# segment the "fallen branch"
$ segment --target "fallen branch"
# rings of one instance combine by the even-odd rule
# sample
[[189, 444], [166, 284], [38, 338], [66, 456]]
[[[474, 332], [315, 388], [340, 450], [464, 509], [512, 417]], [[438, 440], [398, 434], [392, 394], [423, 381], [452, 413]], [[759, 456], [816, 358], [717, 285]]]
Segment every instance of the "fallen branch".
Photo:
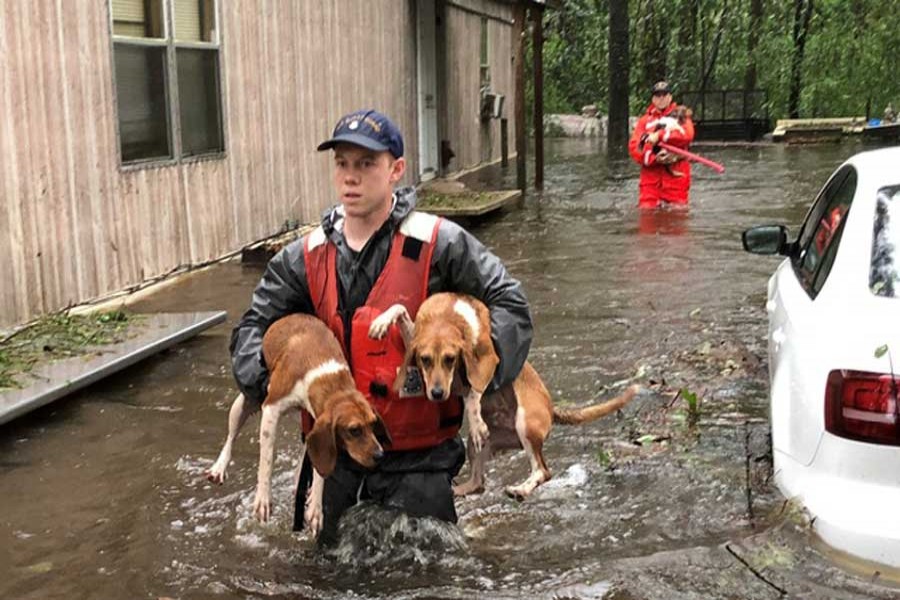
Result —
[[755, 576], [760, 580], [775, 590], [778, 591], [781, 596], [787, 596], [787, 591], [767, 579], [744, 559], [733, 550], [731, 548], [729, 544], [725, 544], [725, 549], [739, 562], [743, 565]]

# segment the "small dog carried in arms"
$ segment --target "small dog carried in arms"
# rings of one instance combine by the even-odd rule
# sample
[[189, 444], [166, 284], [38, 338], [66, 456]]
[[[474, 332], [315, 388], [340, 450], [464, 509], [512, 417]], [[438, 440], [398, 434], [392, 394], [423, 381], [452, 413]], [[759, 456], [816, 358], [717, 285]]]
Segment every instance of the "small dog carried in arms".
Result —
[[414, 323], [403, 305], [393, 305], [373, 321], [368, 335], [378, 339], [387, 334], [389, 327], [396, 322], [404, 338], [407, 353], [394, 385], [400, 390], [407, 381], [409, 369], [418, 368], [428, 399], [438, 402], [447, 400], [453, 395], [464, 396], [465, 414], [469, 429], [468, 452], [471, 463], [471, 476], [468, 481], [454, 487], [454, 495], [461, 496], [484, 491], [485, 464], [493, 451], [523, 448], [531, 463], [531, 471], [526, 480], [505, 490], [510, 497], [522, 500], [552, 477], [543, 455], [543, 446], [553, 424], [572, 425], [591, 422], [619, 409], [632, 400], [640, 388], [633, 384], [619, 396], [605, 402], [578, 409], [566, 410], [554, 407], [549, 393], [535, 369], [527, 362], [514, 382], [485, 396], [485, 391], [499, 362], [491, 340], [489, 308], [472, 296], [450, 293], [437, 293], [421, 304]]
[[[687, 119], [691, 119], [693, 114], [691, 109], [685, 106], [678, 106], [668, 115], [649, 121], [646, 126], [646, 131], [656, 131], [662, 133], [659, 137], [660, 141], [667, 142], [672, 132], [677, 131], [683, 134], [685, 133], [683, 125]], [[684, 174], [671, 168], [673, 164], [683, 158], [668, 152], [666, 149], [660, 149], [657, 160], [666, 165], [666, 169], [671, 176], [676, 177], [684, 177]]]
[[[263, 341], [263, 355], [270, 372], [270, 383], [263, 403], [259, 437], [260, 453], [254, 513], [261, 522], [267, 522], [271, 515], [271, 479], [275, 453], [275, 440], [279, 417], [288, 410], [306, 410], [316, 421], [306, 437], [306, 450], [314, 470], [312, 483], [305, 504], [305, 520], [313, 537], [317, 536], [323, 524], [322, 496], [325, 480], [334, 470], [339, 450], [345, 450], [358, 464], [371, 468], [383, 455], [383, 444], [390, 444], [390, 438], [380, 417], [357, 389], [339, 343], [330, 329], [316, 317], [303, 314], [292, 314], [278, 320], [267, 329]], [[218, 458], [206, 474], [208, 481], [221, 484], [225, 481], [235, 439], [248, 417], [259, 409], [241, 394], [234, 400], [229, 413], [227, 438]]]

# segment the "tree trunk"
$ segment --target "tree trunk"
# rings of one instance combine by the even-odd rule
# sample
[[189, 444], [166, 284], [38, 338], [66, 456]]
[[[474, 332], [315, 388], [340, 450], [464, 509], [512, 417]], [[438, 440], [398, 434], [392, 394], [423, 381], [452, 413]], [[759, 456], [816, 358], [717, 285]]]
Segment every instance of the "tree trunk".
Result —
[[805, 46], [812, 16], [814, 0], [795, 0], [795, 11], [793, 27], [793, 41], [794, 49], [791, 61], [791, 77], [788, 110], [790, 118], [799, 118], [799, 110], [802, 87], [802, 68]]
[[627, 157], [627, 144], [629, 133], [629, 25], [628, 0], [616, 0], [609, 3], [609, 23], [608, 36], [609, 107], [607, 141], [607, 152], [610, 157]]
[[749, 25], [747, 50], [748, 54], [748, 62], [744, 80], [744, 86], [746, 90], [754, 90], [757, 86], [757, 74], [756, 55], [759, 38], [759, 32], [763, 22], [763, 0], [750, 0], [750, 20]]
[[642, 36], [642, 62], [644, 89], [648, 88], [654, 83], [668, 78], [667, 61], [668, 32], [670, 28], [663, 22], [664, 16], [660, 10], [654, 10], [651, 4], [647, 17], [643, 19], [644, 25]]
[[[700, 31], [699, 0], [683, 0], [682, 9], [684, 16], [683, 21], [680, 25], [677, 43], [679, 50], [676, 60], [676, 66], [682, 74], [680, 80], [684, 86], [683, 91], [694, 91], [699, 90], [702, 76], [702, 68], [698, 68], [698, 60], [696, 51], [697, 43], [701, 36]], [[681, 102], [691, 102], [694, 113], [694, 118], [703, 118], [704, 105], [705, 99], [703, 94], [695, 93], [692, 98], [681, 97]]]
[[708, 88], [715, 69], [723, 33], [725, 29], [725, 21], [728, 9], [727, 4], [727, 0], [723, 0], [721, 11], [718, 16], [715, 23], [716, 31], [713, 41], [713, 45], [708, 65], [705, 65], [705, 68], [701, 83], [701, 91], [705, 92]]

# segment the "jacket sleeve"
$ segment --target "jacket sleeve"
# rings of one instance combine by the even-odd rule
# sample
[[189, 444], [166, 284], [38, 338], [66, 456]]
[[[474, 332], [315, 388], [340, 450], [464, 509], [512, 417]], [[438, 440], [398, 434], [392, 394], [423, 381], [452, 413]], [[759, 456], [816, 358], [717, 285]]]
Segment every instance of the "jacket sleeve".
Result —
[[652, 147], [643, 145], [643, 140], [646, 133], [646, 124], [648, 120], [647, 114], [639, 119], [630, 139], [628, 149], [630, 155], [635, 162], [642, 166], [649, 166], [655, 163], [655, 155], [652, 151]]
[[428, 289], [429, 294], [440, 292], [452, 292], [463, 293], [476, 297], [487, 305], [490, 311], [493, 343], [500, 359], [493, 381], [489, 389], [493, 390], [514, 380], [521, 370], [528, 355], [533, 335], [533, 326], [529, 308], [521, 283], [510, 275], [498, 257], [473, 236], [451, 221], [442, 219], [437, 238]]
[[230, 344], [233, 373], [239, 388], [247, 398], [259, 404], [264, 401], [268, 384], [268, 372], [262, 352], [262, 340], [267, 329], [276, 320], [288, 314], [300, 312], [310, 314], [314, 313], [308, 287], [303, 256], [303, 239], [291, 243], [271, 259], [262, 278], [254, 291], [250, 306], [232, 332]]

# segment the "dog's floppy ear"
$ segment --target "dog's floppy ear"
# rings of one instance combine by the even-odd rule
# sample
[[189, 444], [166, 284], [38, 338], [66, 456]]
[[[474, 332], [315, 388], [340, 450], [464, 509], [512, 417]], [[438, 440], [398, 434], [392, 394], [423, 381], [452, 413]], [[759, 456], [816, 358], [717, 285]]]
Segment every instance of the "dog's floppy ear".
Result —
[[461, 352], [466, 370], [466, 376], [470, 385], [476, 392], [483, 393], [491, 381], [500, 359], [494, 350], [491, 341], [484, 343], [480, 342], [474, 346], [470, 344], [463, 344]]
[[388, 430], [384, 422], [376, 411], [376, 420], [373, 426], [373, 432], [378, 442], [383, 445], [388, 445], [392, 444], [392, 439]]
[[399, 392], [402, 391], [408, 376], [408, 368], [415, 365], [417, 349], [416, 340], [412, 339], [406, 349], [406, 353], [403, 362], [399, 368], [393, 386], [395, 391]]
[[313, 427], [306, 440], [308, 454], [312, 465], [323, 478], [329, 477], [335, 469], [337, 456], [336, 434], [331, 412], [327, 411], [317, 418]]

